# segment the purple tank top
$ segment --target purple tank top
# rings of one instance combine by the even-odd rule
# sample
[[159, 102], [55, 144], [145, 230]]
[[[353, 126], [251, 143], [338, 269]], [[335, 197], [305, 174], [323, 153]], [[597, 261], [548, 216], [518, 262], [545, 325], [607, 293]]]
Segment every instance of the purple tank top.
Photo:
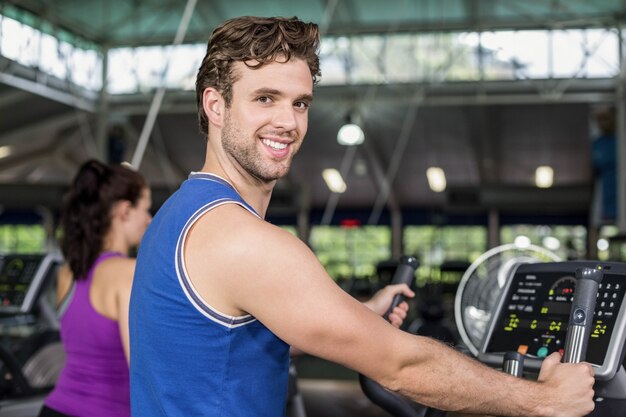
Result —
[[54, 389], [45, 401], [47, 406], [59, 412], [78, 417], [86, 416], [95, 417], [130, 417], [129, 369], [125, 356], [117, 321], [105, 317], [95, 311], [88, 297], [94, 271], [99, 263], [109, 258], [122, 255], [118, 253], [107, 252], [100, 255], [92, 266], [85, 280], [75, 280], [69, 304], [60, 321], [61, 329], [60, 334], [66, 353], [66, 362]]

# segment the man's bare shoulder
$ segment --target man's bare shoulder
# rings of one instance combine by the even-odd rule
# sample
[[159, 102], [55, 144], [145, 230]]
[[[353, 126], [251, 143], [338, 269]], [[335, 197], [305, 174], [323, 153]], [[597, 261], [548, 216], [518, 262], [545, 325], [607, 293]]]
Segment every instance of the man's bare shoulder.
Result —
[[292, 246], [296, 243], [302, 242], [286, 230], [271, 224], [260, 218], [245, 208], [237, 204], [225, 204], [213, 209], [201, 217], [191, 229], [187, 242], [187, 249], [197, 248], [204, 251], [233, 252], [241, 256], [246, 255], [250, 256], [261, 253], [260, 249], [285, 245]]
[[[310, 268], [316, 268], [317, 260], [305, 244], [290, 233], [261, 219], [241, 206], [234, 204], [227, 204], [215, 208], [201, 217], [191, 229], [185, 241], [184, 257], [187, 273], [194, 286], [204, 300], [210, 305], [225, 314], [236, 316], [244, 314], [258, 315], [259, 311], [254, 308], [264, 309], [263, 303], [252, 302], [265, 294], [273, 293], [291, 276], [290, 285], [296, 285], [300, 281], [304, 286], [304, 279], [293, 279], [295, 271], [304, 269], [306, 264]], [[325, 274], [320, 265], [318, 273]]]

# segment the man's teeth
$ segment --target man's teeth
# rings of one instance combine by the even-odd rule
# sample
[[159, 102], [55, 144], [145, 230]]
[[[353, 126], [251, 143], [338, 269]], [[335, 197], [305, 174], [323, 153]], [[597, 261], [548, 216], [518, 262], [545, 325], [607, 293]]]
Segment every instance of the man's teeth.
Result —
[[262, 142], [266, 145], [274, 149], [279, 150], [285, 149], [287, 146], [287, 144], [283, 143], [274, 142], [274, 141], [267, 139], [263, 139]]

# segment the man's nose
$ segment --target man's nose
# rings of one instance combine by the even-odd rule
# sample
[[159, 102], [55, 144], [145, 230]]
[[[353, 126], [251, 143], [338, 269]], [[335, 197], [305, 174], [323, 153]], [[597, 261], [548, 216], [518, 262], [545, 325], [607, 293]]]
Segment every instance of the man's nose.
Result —
[[295, 109], [290, 104], [288, 105], [280, 106], [276, 111], [273, 118], [272, 122], [275, 127], [281, 128], [287, 131], [290, 131], [295, 129], [297, 125], [297, 121]]

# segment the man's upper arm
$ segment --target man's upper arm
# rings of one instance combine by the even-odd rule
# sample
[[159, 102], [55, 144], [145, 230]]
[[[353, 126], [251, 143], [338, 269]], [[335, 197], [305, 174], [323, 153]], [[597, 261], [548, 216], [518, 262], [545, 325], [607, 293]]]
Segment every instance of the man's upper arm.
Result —
[[391, 358], [388, 339], [404, 337], [378, 316], [347, 294], [334, 283], [308, 247], [292, 235], [253, 216], [237, 206], [227, 205], [214, 209], [199, 220], [188, 238], [185, 253], [186, 264], [192, 281], [208, 304], [226, 314], [235, 315], [247, 313], [255, 317], [287, 343], [306, 352], [337, 362], [373, 376], [380, 375], [385, 358]]

